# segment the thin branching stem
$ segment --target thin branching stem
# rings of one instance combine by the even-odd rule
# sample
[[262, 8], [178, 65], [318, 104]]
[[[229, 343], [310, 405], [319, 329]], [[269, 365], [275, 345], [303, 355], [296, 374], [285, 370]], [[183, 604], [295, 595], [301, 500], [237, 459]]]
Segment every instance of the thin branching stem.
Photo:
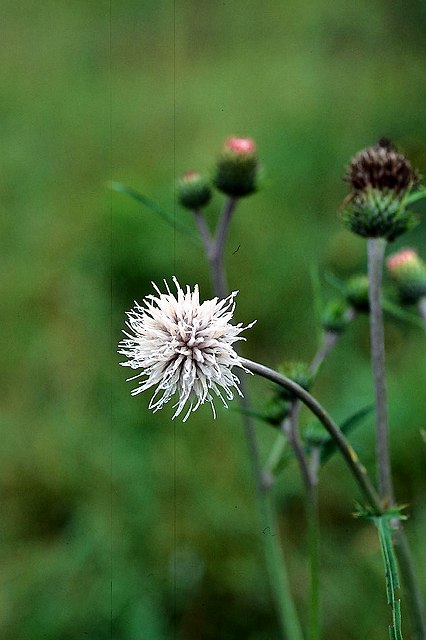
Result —
[[210, 259], [209, 259], [211, 270], [214, 289], [217, 296], [223, 298], [228, 294], [228, 289], [226, 276], [226, 272], [224, 266], [224, 252], [229, 225], [237, 203], [237, 199], [229, 197], [226, 202], [220, 218], [218, 224], [217, 230]]
[[313, 483], [309, 466], [309, 463], [298, 430], [298, 420], [300, 409], [300, 404], [296, 399], [291, 403], [289, 419], [282, 422], [282, 429], [286, 436], [294, 452], [306, 490], [309, 491], [309, 490]]
[[311, 467], [299, 434], [298, 426], [301, 403], [296, 398], [291, 404], [289, 418], [283, 421], [282, 428], [287, 437], [289, 443], [293, 449], [298, 464], [305, 488], [306, 496], [306, 514], [308, 530], [308, 540], [310, 567], [310, 597], [309, 620], [309, 640], [319, 640], [320, 628], [319, 587], [319, 522], [318, 503], [316, 470]]
[[206, 256], [207, 256], [209, 261], [213, 250], [213, 239], [204, 217], [202, 210], [195, 210], [194, 213], [195, 220], [200, 237], [202, 241]]

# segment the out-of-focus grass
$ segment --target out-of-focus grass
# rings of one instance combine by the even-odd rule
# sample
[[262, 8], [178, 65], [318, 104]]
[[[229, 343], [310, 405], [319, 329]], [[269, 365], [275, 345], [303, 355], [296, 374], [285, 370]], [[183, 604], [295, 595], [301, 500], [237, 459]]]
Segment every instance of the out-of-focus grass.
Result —
[[[2, 445], [0, 455], [1, 534], [0, 633], [5, 640], [133, 639], [198, 638], [271, 638], [279, 633], [264, 570], [254, 494], [238, 414], [220, 409], [216, 423], [204, 407], [184, 425], [170, 422], [170, 408], [152, 417], [147, 411], [148, 397], [131, 398], [115, 353], [126, 308], [152, 290], [150, 283], [176, 274], [182, 283], [199, 282], [205, 298], [211, 294], [202, 251], [124, 196], [107, 191], [110, 179], [129, 183], [190, 223], [186, 213], [174, 207], [173, 179], [186, 169], [210, 170], [223, 139], [231, 133], [255, 137], [266, 173], [264, 190], [241, 204], [232, 225], [227, 253], [230, 284], [239, 289], [237, 321], [258, 320], [243, 348], [244, 354], [275, 366], [281, 360], [312, 357], [317, 337], [310, 279], [311, 265], [343, 275], [365, 268], [364, 244], [343, 230], [336, 211], [346, 192], [340, 177], [351, 154], [385, 134], [393, 138], [424, 173], [426, 164], [424, 8], [422, 4], [325, 2], [212, 3], [187, 1], [174, 3], [135, 2], [3, 3], [0, 127], [1, 141], [2, 241], [0, 291], [4, 309], [2, 329]], [[389, 617], [377, 540], [373, 529], [351, 519], [352, 499], [360, 497], [338, 458], [325, 467], [321, 481], [324, 638], [383, 638]], [[424, 426], [425, 344], [423, 333], [398, 321], [387, 322], [392, 447], [398, 499], [410, 504], [408, 530], [419, 567], [426, 565], [424, 543], [424, 445], [418, 431]], [[367, 320], [360, 317], [329, 360], [315, 392], [339, 421], [371, 400]], [[293, 589], [301, 612], [306, 610], [308, 576], [301, 485], [292, 467], [277, 484], [284, 547], [289, 559]], [[371, 419], [353, 435], [353, 442], [373, 473]], [[270, 395], [269, 385], [250, 379], [252, 399], [259, 406]], [[399, 243], [412, 243], [425, 252], [425, 223]], [[259, 425], [262, 453], [265, 457], [275, 434]], [[207, 212], [212, 225], [222, 201], [218, 194]], [[324, 296], [336, 293], [325, 283]]]

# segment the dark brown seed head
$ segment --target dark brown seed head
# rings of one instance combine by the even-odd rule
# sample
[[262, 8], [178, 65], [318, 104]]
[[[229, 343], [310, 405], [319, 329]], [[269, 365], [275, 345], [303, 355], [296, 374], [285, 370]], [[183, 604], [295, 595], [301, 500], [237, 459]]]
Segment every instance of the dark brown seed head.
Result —
[[385, 192], [392, 191], [399, 196], [418, 182], [419, 176], [404, 155], [398, 153], [394, 145], [386, 138], [382, 138], [374, 145], [361, 151], [353, 157], [344, 178], [351, 186], [355, 193], [362, 192], [370, 188]]

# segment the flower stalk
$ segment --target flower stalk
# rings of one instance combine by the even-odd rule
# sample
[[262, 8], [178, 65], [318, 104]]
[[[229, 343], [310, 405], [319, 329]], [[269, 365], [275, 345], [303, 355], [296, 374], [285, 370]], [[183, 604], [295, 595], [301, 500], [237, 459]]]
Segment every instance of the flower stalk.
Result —
[[391, 505], [394, 504], [394, 495], [391, 471], [389, 444], [387, 401], [387, 394], [385, 378], [385, 354], [382, 304], [382, 271], [386, 240], [382, 238], [369, 238], [367, 242], [368, 257], [370, 319], [370, 339], [371, 357], [374, 385], [376, 409], [376, 453], [379, 494], [382, 500]]
[[423, 320], [426, 330], [426, 296], [423, 296], [418, 302], [418, 306], [419, 312]]

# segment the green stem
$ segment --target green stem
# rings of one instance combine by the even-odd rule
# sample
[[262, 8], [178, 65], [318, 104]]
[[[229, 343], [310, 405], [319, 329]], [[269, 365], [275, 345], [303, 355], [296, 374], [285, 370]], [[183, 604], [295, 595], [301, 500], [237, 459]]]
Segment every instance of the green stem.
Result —
[[401, 625], [401, 621], [400, 600], [397, 596], [396, 590], [399, 590], [399, 581], [397, 568], [397, 564], [394, 552], [392, 540], [392, 530], [389, 517], [385, 514], [380, 517], [373, 518], [378, 531], [382, 554], [384, 560], [386, 580], [387, 599], [392, 611], [392, 625], [390, 628], [390, 636], [391, 640], [403, 640]]
[[283, 637], [287, 640], [303, 640], [303, 636], [291, 593], [289, 583], [285, 560], [280, 541], [279, 532], [275, 510], [273, 506], [271, 492], [264, 493], [264, 506], [266, 510], [268, 526], [263, 529], [263, 536], [265, 552], [270, 579], [279, 616]]
[[420, 314], [424, 323], [425, 328], [426, 330], [426, 296], [422, 296], [418, 302], [418, 306]]
[[283, 422], [282, 427], [294, 452], [305, 487], [306, 495], [305, 511], [306, 515], [308, 530], [310, 570], [310, 597], [309, 620], [309, 640], [319, 640], [320, 628], [319, 589], [319, 519], [317, 497], [317, 478], [316, 469], [310, 466], [298, 430], [298, 420], [301, 404], [299, 400], [294, 400], [291, 404], [289, 419]]
[[386, 246], [386, 240], [382, 238], [369, 238], [367, 242], [368, 257], [369, 292], [370, 314], [370, 338], [371, 356], [374, 384], [376, 408], [376, 457], [378, 469], [378, 478], [379, 494], [382, 500], [394, 505], [394, 496], [391, 471], [389, 444], [387, 404], [387, 395], [385, 377], [385, 356], [383, 318], [381, 288], [382, 290], [382, 270], [384, 254]]
[[401, 522], [394, 535], [395, 539], [395, 551], [397, 556], [401, 574], [403, 586], [408, 597], [404, 599], [406, 600], [412, 624], [413, 630], [413, 636], [412, 640], [425, 640], [426, 636], [426, 616], [425, 603], [416, 576], [406, 535]]
[[216, 295], [221, 298], [227, 297], [227, 284], [223, 258], [227, 233], [231, 219], [237, 203], [237, 199], [229, 197], [226, 202], [221, 216], [218, 225], [215, 238], [212, 246], [212, 250], [209, 259], [214, 290]]
[[[386, 242], [383, 238], [370, 238], [368, 242], [368, 257], [371, 347], [373, 373], [375, 386], [376, 408], [376, 451], [378, 468], [379, 494], [383, 501], [394, 504], [394, 496], [392, 480], [389, 447], [387, 408], [387, 399], [385, 379], [385, 356], [381, 289], [383, 260]], [[426, 616], [424, 604], [416, 577], [409, 547], [401, 522], [399, 522], [395, 534], [397, 544], [395, 548], [399, 559], [403, 581], [408, 597], [407, 599], [413, 626], [419, 640], [424, 640], [426, 636]]]
[[319, 567], [319, 550], [320, 536], [319, 521], [318, 498], [317, 484], [313, 483], [307, 492], [307, 499], [306, 506], [308, 526], [309, 549], [310, 563], [310, 606], [309, 629], [309, 636], [310, 640], [319, 640], [320, 636], [320, 597], [319, 580], [320, 576]]

